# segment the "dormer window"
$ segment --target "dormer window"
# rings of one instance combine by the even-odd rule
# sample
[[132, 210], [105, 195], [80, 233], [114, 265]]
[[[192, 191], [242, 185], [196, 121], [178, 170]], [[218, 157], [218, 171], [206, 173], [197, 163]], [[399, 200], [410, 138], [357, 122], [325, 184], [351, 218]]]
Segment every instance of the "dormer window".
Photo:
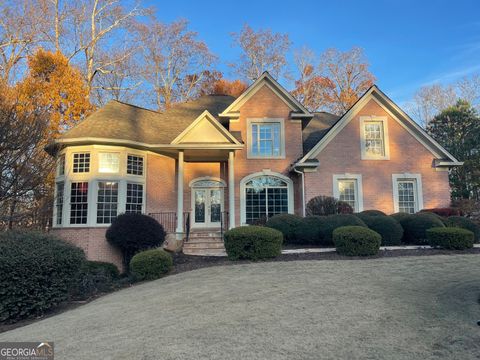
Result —
[[382, 117], [368, 116], [360, 118], [361, 130], [361, 142], [362, 160], [389, 160], [387, 124], [387, 117]]
[[285, 156], [284, 151], [284, 133], [283, 119], [248, 119], [248, 152], [249, 158], [282, 158]]

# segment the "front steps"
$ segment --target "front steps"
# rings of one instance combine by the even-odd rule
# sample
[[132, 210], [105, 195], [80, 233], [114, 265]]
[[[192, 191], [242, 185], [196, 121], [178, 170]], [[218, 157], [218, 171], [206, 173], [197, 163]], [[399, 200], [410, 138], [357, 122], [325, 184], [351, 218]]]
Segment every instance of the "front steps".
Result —
[[221, 233], [218, 229], [193, 229], [190, 233], [188, 242], [185, 242], [183, 246], [183, 253], [187, 255], [208, 256], [226, 256], [223, 240]]

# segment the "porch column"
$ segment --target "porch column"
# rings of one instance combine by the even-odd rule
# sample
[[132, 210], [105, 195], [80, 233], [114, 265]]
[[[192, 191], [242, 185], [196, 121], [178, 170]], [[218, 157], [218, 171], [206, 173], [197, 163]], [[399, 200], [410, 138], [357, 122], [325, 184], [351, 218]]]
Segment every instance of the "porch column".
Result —
[[234, 169], [234, 151], [230, 151], [228, 161], [228, 178], [229, 200], [229, 229], [235, 228], [235, 192]]
[[183, 206], [184, 198], [183, 194], [184, 190], [184, 150], [178, 152], [177, 175], [177, 226], [176, 233], [180, 234], [183, 233]]

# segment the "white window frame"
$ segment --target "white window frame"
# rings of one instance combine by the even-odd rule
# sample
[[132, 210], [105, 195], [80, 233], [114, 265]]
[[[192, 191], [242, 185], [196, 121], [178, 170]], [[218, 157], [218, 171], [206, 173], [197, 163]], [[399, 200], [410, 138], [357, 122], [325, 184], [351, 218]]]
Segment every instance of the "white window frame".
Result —
[[[75, 151], [70, 154], [71, 160], [70, 165], [71, 163], [71, 173], [74, 174], [88, 174], [92, 172], [92, 152], [90, 151]], [[78, 154], [88, 154], [89, 156], [89, 164], [88, 171], [80, 172], [75, 172], [74, 169], [74, 156]]]
[[339, 181], [344, 180], [355, 180], [355, 194], [356, 202], [354, 212], [359, 212], [363, 211], [364, 207], [363, 200], [363, 193], [362, 174], [351, 174], [348, 173], [344, 174], [333, 174], [333, 196], [338, 200], [340, 196], [339, 185]]
[[[120, 172], [121, 163], [123, 159], [122, 158], [121, 153], [117, 152], [109, 151], [99, 151], [98, 154], [98, 158], [97, 165], [98, 173], [107, 174], [116, 174]], [[109, 171], [102, 170], [101, 161], [102, 155], [104, 155], [105, 154], [109, 154], [116, 155], [118, 160], [118, 168], [116, 171], [112, 171], [108, 170]]]
[[[384, 116], [360, 116], [360, 133], [361, 155], [361, 160], [390, 160], [388, 122], [388, 117]], [[383, 132], [384, 151], [384, 155], [376, 155], [370, 154], [366, 152], [366, 142], [365, 125], [369, 122], [382, 122]]]
[[406, 173], [402, 174], [392, 174], [393, 201], [394, 205], [394, 212], [399, 212], [399, 208], [398, 185], [398, 181], [404, 180], [406, 181], [411, 180], [415, 181], [415, 188], [416, 192], [415, 194], [416, 198], [415, 205], [416, 203], [415, 212], [422, 210], [424, 206], [423, 197], [423, 190], [421, 174], [415, 174]]
[[[127, 175], [130, 176], [142, 177], [145, 176], [146, 169], [145, 168], [145, 156], [136, 154], [129, 152], [127, 152], [126, 163], [126, 170], [125, 170]], [[132, 174], [128, 173], [128, 156], [140, 158], [142, 159], [142, 174]]]
[[[282, 118], [247, 118], [247, 159], [285, 159], [285, 120]], [[252, 124], [267, 124], [270, 123], [280, 123], [280, 154], [277, 156], [265, 156], [257, 155], [252, 153]]]

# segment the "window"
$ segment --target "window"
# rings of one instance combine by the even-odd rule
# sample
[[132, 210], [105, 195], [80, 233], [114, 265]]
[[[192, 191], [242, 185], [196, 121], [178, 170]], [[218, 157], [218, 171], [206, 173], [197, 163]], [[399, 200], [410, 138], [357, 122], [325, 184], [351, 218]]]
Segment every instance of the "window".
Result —
[[118, 173], [120, 164], [119, 163], [119, 154], [117, 153], [106, 152], [103, 152], [99, 153], [99, 172], [106, 173]]
[[117, 215], [118, 201], [118, 182], [107, 182], [103, 181], [98, 183], [97, 204], [97, 224], [110, 224]]
[[371, 160], [384, 160], [389, 158], [389, 153], [387, 137], [387, 117], [361, 117], [361, 122], [362, 142], [361, 146], [362, 154], [362, 159]]
[[88, 182], [71, 182], [70, 205], [70, 224], [87, 224], [88, 206]]
[[128, 155], [127, 160], [127, 174], [134, 175], [143, 175], [143, 157], [139, 156], [132, 155]]
[[65, 155], [62, 155], [58, 158], [57, 163], [57, 175], [59, 176], [63, 176], [65, 173]]
[[356, 213], [363, 210], [362, 178], [361, 174], [342, 174], [340, 175], [333, 175], [333, 193], [334, 197], [349, 204]]
[[73, 173], [88, 173], [90, 170], [90, 153], [77, 153], [73, 154]]
[[127, 183], [127, 188], [126, 209], [126, 213], [142, 213], [143, 203], [143, 185], [141, 184]]
[[245, 185], [245, 219], [247, 224], [253, 224], [255, 221], [270, 217], [275, 215], [289, 212], [289, 191], [287, 182], [279, 178], [272, 176], [258, 176], [249, 181]]
[[404, 212], [412, 214], [417, 212], [423, 208], [423, 200], [421, 180], [421, 176], [417, 174], [395, 174], [391, 177], [393, 178], [394, 204], [394, 208], [395, 212]]
[[282, 122], [279, 121], [273, 122], [264, 121], [266, 122], [250, 122], [249, 143], [249, 156], [254, 157], [259, 157], [272, 158], [284, 156], [282, 137]]
[[63, 211], [64, 195], [64, 182], [60, 182], [56, 184], [56, 218], [55, 222], [57, 226], [62, 224]]

